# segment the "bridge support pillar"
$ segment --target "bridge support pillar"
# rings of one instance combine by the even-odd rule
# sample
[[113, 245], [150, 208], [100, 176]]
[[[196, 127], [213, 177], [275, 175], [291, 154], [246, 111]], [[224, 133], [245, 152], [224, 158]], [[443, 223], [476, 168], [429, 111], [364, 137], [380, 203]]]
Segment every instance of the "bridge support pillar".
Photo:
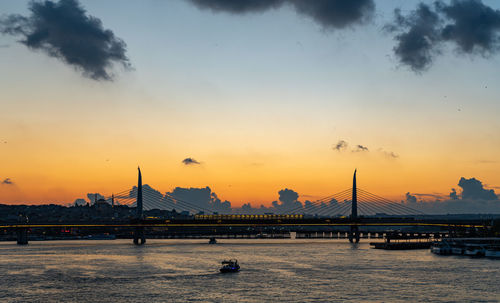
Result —
[[[351, 221], [356, 223], [358, 218], [357, 213], [357, 191], [356, 174], [356, 170], [354, 171], [353, 180], [352, 194]], [[350, 230], [348, 237], [350, 242], [353, 243], [359, 243], [360, 237], [359, 227], [356, 225], [351, 225]]]
[[[19, 227], [16, 229], [17, 237], [17, 244], [20, 245], [27, 245], [28, 243], [28, 228], [26, 227]], [[18, 223], [21, 225], [29, 223], [27, 222], [29, 221], [27, 216], [23, 214], [19, 214], [18, 219]]]
[[144, 233], [144, 228], [142, 227], [136, 227], [134, 231], [133, 239], [133, 243], [136, 245], [143, 245], [146, 243], [146, 239]]
[[[140, 222], [141, 222], [143, 218], [143, 206], [142, 183], [142, 176], [140, 168], [138, 168], [138, 182], [137, 189], [136, 212], [136, 217], [139, 223]], [[144, 233], [144, 227], [142, 226], [136, 226], [133, 235], [133, 243], [136, 245], [144, 245], [146, 241]]]
[[27, 245], [28, 243], [28, 229], [24, 227], [22, 227], [17, 229], [17, 244], [20, 245]]
[[348, 236], [349, 242], [354, 243], [359, 243], [360, 238], [360, 234], [359, 229], [357, 225], [352, 225]]

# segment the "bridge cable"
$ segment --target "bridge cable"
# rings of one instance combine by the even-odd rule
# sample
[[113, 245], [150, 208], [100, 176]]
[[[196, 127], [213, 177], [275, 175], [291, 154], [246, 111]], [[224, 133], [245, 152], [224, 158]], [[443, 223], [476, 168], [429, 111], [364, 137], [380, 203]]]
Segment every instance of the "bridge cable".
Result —
[[[299, 211], [304, 211], [304, 212], [308, 209], [306, 208], [312, 209], [316, 209], [324, 207], [329, 205], [332, 200], [335, 199], [338, 203], [339, 197], [339, 195], [342, 194], [342, 196], [345, 196], [345, 193], [350, 190], [348, 189], [333, 195], [320, 199], [310, 202], [313, 206], [306, 206], [305, 201], [303, 206], [301, 202], [301, 207], [296, 207], [288, 211], [292, 213], [296, 213]], [[328, 201], [328, 203], [324, 202]]]
[[[381, 202], [362, 193], [360, 193], [359, 196], [367, 200], [366, 202], [371, 204], [375, 207], [379, 207], [379, 212], [386, 212], [388, 209], [390, 213], [391, 212], [392, 212], [399, 215], [405, 215], [409, 214], [406, 212], [409, 210], [404, 210], [397, 207], [392, 203]], [[362, 203], [365, 201], [359, 201]]]
[[425, 215], [425, 213], [419, 210], [406, 206], [404, 206], [398, 203], [387, 199], [376, 195], [362, 189], [359, 189], [361, 192], [373, 197], [377, 199], [380, 199], [397, 207], [406, 211], [410, 210], [417, 213], [424, 215]]

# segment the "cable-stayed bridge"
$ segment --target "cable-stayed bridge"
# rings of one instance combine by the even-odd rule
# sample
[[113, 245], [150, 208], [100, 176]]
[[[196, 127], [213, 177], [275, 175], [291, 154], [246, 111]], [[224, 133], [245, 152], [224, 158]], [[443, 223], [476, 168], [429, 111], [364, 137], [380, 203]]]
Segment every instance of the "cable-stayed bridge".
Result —
[[[349, 216], [353, 214], [353, 207], [357, 208], [356, 215], [363, 216], [408, 216], [425, 215], [425, 213], [407, 206], [401, 203], [395, 202], [371, 193], [363, 189], [356, 187], [352, 187], [329, 196], [313, 201], [308, 201], [304, 204], [300, 202], [296, 201], [290, 205], [279, 205], [271, 210], [275, 214], [280, 214], [299, 215], [319, 217], [336, 217]], [[143, 210], [150, 210], [155, 209], [183, 211], [194, 214], [244, 214], [236, 212], [241, 209], [220, 208], [203, 205], [197, 201], [188, 201], [168, 193], [162, 195], [155, 191], [143, 189], [142, 196], [142, 200]], [[106, 202], [124, 205], [131, 207], [137, 207], [137, 201], [138, 187], [134, 187], [106, 198]], [[244, 215], [262, 215], [270, 211], [267, 209], [263, 211], [257, 208], [245, 210]], [[355, 190], [356, 197], [352, 196]]]
[[[486, 228], [486, 222], [474, 220], [438, 220], [431, 218], [424, 213], [400, 203], [394, 202], [357, 187], [356, 170], [353, 175], [353, 187], [315, 201], [303, 204], [299, 202], [277, 206], [272, 213], [259, 213], [255, 212], [235, 213], [232, 209], [212, 207], [208, 205], [200, 205], [199, 201], [188, 201], [168, 193], [164, 195], [148, 189], [142, 185], [142, 175], [139, 168], [137, 186], [114, 194], [104, 199], [112, 205], [126, 205], [135, 210], [133, 217], [128, 222], [90, 223], [81, 223], [63, 222], [56, 224], [30, 224], [26, 222], [0, 226], [0, 228], [14, 228], [18, 230], [18, 243], [23, 244], [27, 243], [27, 233], [30, 228], [52, 228], [56, 227], [79, 228], [107, 228], [114, 229], [121, 228], [130, 230], [135, 244], [141, 245], [145, 243], [147, 235], [152, 233], [199, 234], [207, 236], [225, 234], [244, 234], [270, 232], [318, 231], [334, 231], [342, 228], [350, 242], [357, 242], [372, 229], [379, 232], [411, 227], [415, 229], [424, 227], [438, 229], [447, 233], [459, 229], [477, 230]], [[144, 212], [153, 209], [174, 210], [187, 214], [182, 218], [153, 218], [144, 216]]]

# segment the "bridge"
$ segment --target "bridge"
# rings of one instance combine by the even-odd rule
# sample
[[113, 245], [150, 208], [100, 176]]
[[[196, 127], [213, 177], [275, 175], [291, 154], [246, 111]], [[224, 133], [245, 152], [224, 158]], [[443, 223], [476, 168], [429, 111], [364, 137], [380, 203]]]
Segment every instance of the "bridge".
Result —
[[[432, 228], [433, 232], [425, 231], [398, 233], [412, 238], [432, 237], [436, 238], [446, 236], [457, 231], [483, 231], [488, 228], [486, 222], [478, 220], [439, 220], [428, 216], [420, 211], [399, 203], [391, 201], [357, 187], [356, 170], [353, 176], [352, 187], [329, 196], [304, 205], [298, 203], [292, 206], [278, 208], [275, 214], [241, 214], [217, 212], [189, 201], [182, 200], [170, 194], [164, 196], [144, 191], [141, 171], [139, 167], [137, 186], [118, 193], [106, 198], [112, 205], [119, 204], [135, 208], [135, 217], [126, 222], [82, 223], [81, 222], [41, 223], [33, 224], [26, 221], [13, 224], [0, 225], [0, 229], [17, 229], [17, 244], [27, 244], [29, 229], [72, 228], [92, 228], [102, 230], [125, 230], [131, 233], [134, 245], [142, 245], [146, 243], [146, 235], [153, 237], [222, 237], [245, 237], [269, 235], [281, 237], [285, 234], [297, 233], [303, 237], [316, 237], [320, 234], [324, 237], [326, 232], [330, 237], [346, 238], [352, 243], [358, 243], [361, 238], [386, 236], [397, 229], [408, 228], [419, 229]], [[181, 219], [165, 219], [145, 217], [143, 211], [153, 209], [175, 209], [195, 214]]]

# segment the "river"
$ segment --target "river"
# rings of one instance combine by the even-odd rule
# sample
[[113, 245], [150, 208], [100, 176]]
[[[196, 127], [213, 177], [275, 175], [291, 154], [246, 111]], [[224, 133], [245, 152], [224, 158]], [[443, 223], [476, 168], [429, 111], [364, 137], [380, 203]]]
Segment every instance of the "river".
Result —
[[[500, 302], [500, 260], [434, 255], [427, 250], [399, 251], [372, 250], [367, 243], [353, 245], [344, 240], [221, 240], [215, 245], [210, 245], [204, 240], [149, 240], [145, 246], [133, 246], [130, 240], [98, 241], [59, 241], [31, 242], [26, 246], [19, 246], [11, 242], [0, 243], [0, 302], [347, 302]], [[220, 261], [226, 258], [237, 258], [242, 268], [238, 274], [219, 274]]]

